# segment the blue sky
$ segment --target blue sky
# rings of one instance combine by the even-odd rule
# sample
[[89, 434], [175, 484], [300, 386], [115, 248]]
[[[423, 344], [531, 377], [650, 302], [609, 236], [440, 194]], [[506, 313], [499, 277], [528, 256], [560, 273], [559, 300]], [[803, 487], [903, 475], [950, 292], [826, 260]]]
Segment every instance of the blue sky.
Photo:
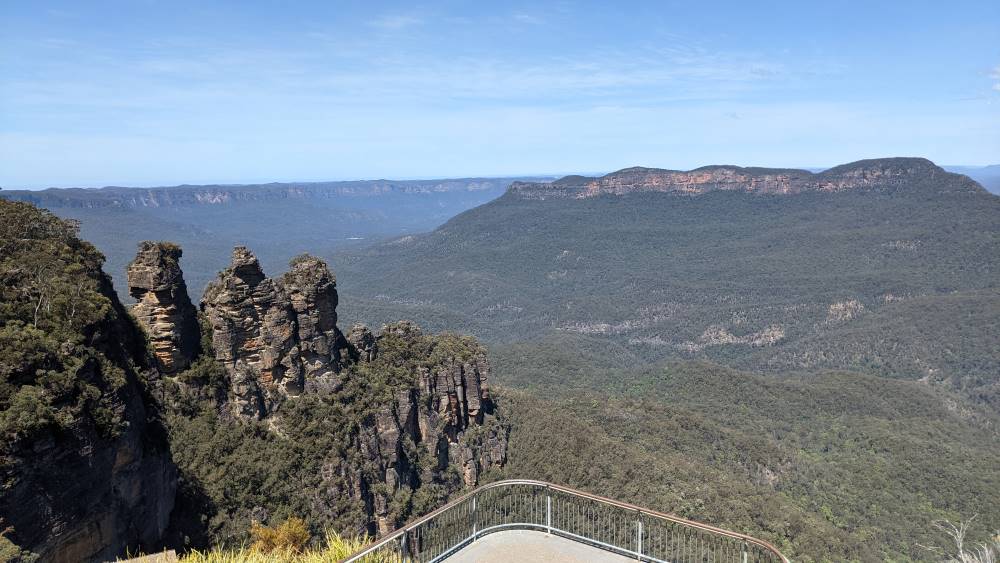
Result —
[[0, 187], [138, 185], [595, 172], [639, 165], [685, 169], [712, 163], [772, 166], [826, 166], [872, 156], [923, 155], [943, 165], [1000, 163], [1000, 2], [547, 2], [336, 2], [80, 1], [0, 1]]

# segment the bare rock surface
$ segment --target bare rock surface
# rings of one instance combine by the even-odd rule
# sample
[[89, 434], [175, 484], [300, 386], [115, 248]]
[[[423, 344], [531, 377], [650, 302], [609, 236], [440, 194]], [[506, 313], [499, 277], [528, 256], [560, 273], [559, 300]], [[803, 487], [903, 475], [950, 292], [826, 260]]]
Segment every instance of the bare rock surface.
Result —
[[308, 384], [324, 383], [336, 387], [348, 344], [336, 326], [337, 295], [335, 279], [323, 261], [310, 257], [301, 257], [293, 261], [292, 270], [277, 280], [266, 277], [255, 255], [246, 247], [236, 247], [233, 252], [232, 262], [206, 290], [201, 306], [213, 331], [213, 343], [216, 359], [224, 365], [230, 377], [230, 400], [235, 414], [246, 417], [266, 418], [283, 398], [300, 395]]
[[[689, 171], [681, 171], [639, 167], [623, 169], [598, 178], [570, 176], [549, 183], [527, 182], [514, 182], [509, 189], [511, 193], [526, 199], [588, 198], [604, 195], [622, 195], [640, 192], [663, 192], [684, 195], [699, 195], [715, 191], [730, 191], [764, 195], [784, 195], [811, 192], [827, 193], [855, 190], [890, 190], [899, 188], [917, 178], [926, 180], [938, 175], [960, 176], [949, 173], [923, 158], [887, 158], [865, 160], [839, 166], [818, 173], [797, 169], [748, 168], [722, 165], [708, 166]], [[983, 191], [983, 188], [966, 177], [960, 188], [963, 192]]]
[[452, 490], [477, 485], [484, 471], [501, 467], [506, 460], [507, 431], [496, 419], [489, 387], [490, 368], [484, 348], [471, 338], [447, 334], [426, 336], [414, 323], [403, 321], [384, 326], [374, 338], [365, 326], [355, 326], [349, 336], [366, 342], [368, 351], [356, 372], [361, 378], [367, 373], [384, 373], [388, 366], [405, 366], [413, 372], [407, 375], [408, 384], [395, 384], [385, 401], [361, 423], [352, 448], [359, 452], [363, 464], [353, 464], [344, 458], [331, 461], [327, 487], [334, 495], [342, 494], [362, 501], [373, 522], [372, 532], [386, 533], [401, 523], [392, 520], [391, 503], [402, 487], [416, 489], [425, 484], [436, 483]]
[[166, 374], [173, 374], [188, 367], [198, 352], [200, 335], [197, 319], [197, 312], [190, 300], [179, 263], [182, 253], [179, 247], [171, 243], [145, 241], [140, 244], [136, 258], [128, 265], [127, 276], [130, 295], [138, 301], [130, 310], [147, 335], [161, 371]]

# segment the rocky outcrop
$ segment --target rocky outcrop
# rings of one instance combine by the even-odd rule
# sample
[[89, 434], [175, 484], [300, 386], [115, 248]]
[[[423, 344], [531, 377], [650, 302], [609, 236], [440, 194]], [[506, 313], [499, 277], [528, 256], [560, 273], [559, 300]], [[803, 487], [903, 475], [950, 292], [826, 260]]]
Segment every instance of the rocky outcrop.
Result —
[[[166, 528], [175, 500], [177, 476], [156, 402], [150, 397], [146, 383], [159, 378], [140, 332], [117, 297], [107, 276], [101, 271], [102, 255], [92, 246], [78, 239], [73, 227], [34, 207], [0, 201], [0, 213], [7, 219], [0, 227], [0, 270], [6, 273], [0, 295], [0, 375], [4, 383], [0, 392], [0, 525], [0, 549], [15, 561], [75, 562], [112, 560], [129, 550], [156, 549]], [[46, 264], [45, 276], [24, 277], [10, 264]], [[55, 298], [36, 316], [36, 301], [24, 297], [41, 290]]]
[[732, 166], [708, 166], [689, 171], [679, 171], [637, 167], [624, 169], [599, 178], [569, 176], [551, 183], [514, 182], [508, 192], [526, 199], [585, 198], [603, 195], [622, 195], [640, 192], [662, 192], [683, 195], [698, 195], [716, 191], [726, 191], [756, 194], [786, 195], [808, 192], [828, 193], [857, 190], [893, 190], [906, 186], [938, 182], [943, 179], [947, 180], [948, 189], [961, 192], [983, 191], [982, 187], [966, 177], [947, 172], [923, 158], [886, 158], [860, 161], [840, 166], [818, 173], [796, 169], [747, 168]]
[[[360, 360], [373, 369], [366, 370], [364, 364], [355, 373], [386, 373], [388, 366], [405, 367], [413, 371], [408, 385], [395, 385], [391, 397], [361, 422], [354, 445], [365, 465], [358, 465], [340, 458], [329, 462], [324, 478], [333, 495], [342, 494], [362, 501], [371, 519], [371, 532], [385, 533], [400, 524], [392, 510], [392, 500], [403, 487], [412, 490], [424, 485], [437, 483], [449, 488], [471, 487], [477, 485], [483, 472], [502, 466], [506, 459], [507, 431], [496, 419], [488, 384], [490, 369], [485, 349], [472, 338], [453, 335], [424, 335], [415, 324], [404, 321], [384, 326], [376, 338], [364, 326], [354, 326], [349, 338], [368, 343]], [[449, 468], [456, 470], [460, 482], [449, 482]]]
[[[299, 498], [322, 507], [314, 512], [353, 531], [360, 524], [383, 533], [463, 488], [478, 484], [484, 472], [500, 466], [506, 459], [507, 429], [495, 418], [485, 349], [470, 337], [425, 334], [408, 321], [385, 326], [378, 335], [357, 324], [347, 338], [338, 330], [336, 281], [325, 262], [307, 255], [292, 260], [289, 272], [273, 280], [265, 276], [256, 257], [245, 247], [234, 248], [231, 264], [207, 290], [201, 306], [212, 331], [212, 357], [198, 357], [199, 326], [179, 268], [180, 249], [168, 243], [144, 242], [128, 270], [129, 291], [137, 299], [132, 318], [118, 301], [95, 248], [77, 239], [72, 227], [25, 204], [0, 201], [0, 212], [33, 212], [6, 232], [0, 224], [0, 243], [10, 255], [0, 257], [6, 283], [0, 289], [6, 307], [0, 311], [0, 373], [8, 384], [0, 388], [0, 517], [0, 553], [21, 559], [51, 561], [102, 561], [175, 542], [187, 545], [189, 531], [200, 535], [209, 519], [237, 516], [244, 507], [205, 494], [197, 484], [201, 464], [181, 464], [186, 488], [177, 495], [178, 469], [170, 458], [172, 449], [183, 462], [191, 440], [182, 418], [207, 415], [220, 425], [243, 424], [246, 419], [267, 419], [265, 424], [247, 423], [256, 432], [303, 438], [300, 422], [322, 438], [313, 449], [291, 453], [282, 445], [264, 453], [267, 462], [289, 455], [310, 467], [321, 466], [322, 492], [310, 480]], [[251, 516], [290, 504], [285, 490], [248, 509]], [[49, 277], [25, 276], [20, 265], [34, 260], [48, 267]], [[37, 295], [67, 297], [39, 313]], [[160, 409], [170, 409], [171, 435], [185, 437], [170, 444]], [[229, 486], [237, 474], [214, 480]]]
[[336, 388], [340, 383], [338, 376], [347, 352], [347, 342], [336, 326], [337, 293], [335, 279], [322, 260], [305, 256], [293, 260], [291, 271], [275, 281], [265, 276], [256, 257], [246, 247], [236, 247], [233, 252], [232, 262], [206, 290], [200, 306], [213, 331], [213, 346], [216, 358], [224, 365], [229, 376], [231, 412], [243, 417], [266, 418], [284, 398], [301, 394], [308, 387]]
[[118, 393], [114, 403], [128, 425], [120, 436], [110, 440], [82, 424], [76, 425], [68, 435], [52, 437], [36, 442], [31, 450], [0, 471], [5, 487], [0, 503], [5, 526], [12, 526], [14, 542], [24, 550], [39, 555], [41, 561], [76, 563], [83, 561], [106, 561], [142, 549], [156, 549], [168, 525], [175, 500], [177, 473], [161, 429], [147, 421], [150, 413], [134, 380]]
[[127, 276], [129, 293], [137, 302], [130, 311], [146, 333], [162, 373], [173, 374], [188, 367], [199, 351], [200, 333], [197, 320], [197, 312], [190, 300], [179, 263], [182, 253], [179, 247], [171, 243], [145, 241], [139, 244], [138, 256], [128, 265]]
[[399, 495], [433, 484], [446, 493], [478, 484], [483, 471], [500, 467], [506, 459], [507, 431], [496, 419], [488, 384], [490, 369], [485, 349], [472, 338], [453, 335], [425, 335], [415, 324], [405, 321], [384, 326], [377, 335], [361, 324], [353, 326], [346, 337], [337, 329], [337, 297], [335, 278], [322, 260], [305, 255], [292, 260], [290, 271], [275, 280], [266, 277], [254, 255], [246, 248], [235, 248], [231, 265], [207, 288], [201, 307], [212, 328], [215, 357], [225, 366], [229, 388], [229, 411], [242, 418], [268, 419], [280, 430], [282, 403], [308, 392], [336, 398], [349, 405], [356, 420], [338, 422], [352, 428], [348, 444], [331, 455], [322, 468], [325, 494], [318, 502], [332, 510], [349, 498], [359, 504], [371, 533], [388, 532], [410, 514], [395, 501]]
[[365, 362], [369, 362], [373, 360], [377, 353], [377, 341], [374, 335], [365, 325], [359, 324], [355, 324], [348, 333], [346, 337], [356, 355], [355, 359]]

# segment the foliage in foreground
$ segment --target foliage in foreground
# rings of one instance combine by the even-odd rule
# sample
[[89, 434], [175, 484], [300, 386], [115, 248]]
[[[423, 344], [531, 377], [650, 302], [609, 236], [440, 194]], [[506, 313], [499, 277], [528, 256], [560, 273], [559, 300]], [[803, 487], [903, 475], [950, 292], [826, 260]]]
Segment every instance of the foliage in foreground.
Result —
[[[371, 542], [365, 536], [346, 537], [334, 532], [328, 531], [321, 546], [309, 547], [310, 534], [305, 522], [298, 518], [293, 517], [274, 527], [269, 527], [254, 523], [250, 532], [254, 542], [248, 547], [242, 547], [235, 549], [215, 549], [207, 551], [193, 551], [181, 558], [181, 563], [327, 563], [341, 560], [362, 549]], [[379, 563], [388, 562], [387, 557], [365, 557], [365, 563]]]
[[103, 257], [93, 246], [77, 238], [77, 227], [30, 205], [0, 200], [0, 367], [0, 448], [6, 451], [52, 431], [67, 431], [91, 423], [103, 437], [116, 437], [124, 422], [115, 404], [117, 393], [126, 383], [126, 375], [103, 336], [112, 330], [115, 318], [123, 313], [105, 295], [108, 285], [101, 268]]

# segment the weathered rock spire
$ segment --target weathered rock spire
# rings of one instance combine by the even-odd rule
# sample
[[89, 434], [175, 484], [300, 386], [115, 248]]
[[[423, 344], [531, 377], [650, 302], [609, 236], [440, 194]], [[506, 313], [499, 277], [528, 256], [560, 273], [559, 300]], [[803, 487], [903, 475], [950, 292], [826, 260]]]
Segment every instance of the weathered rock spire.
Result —
[[230, 401], [236, 413], [242, 416], [261, 418], [267, 417], [282, 398], [300, 394], [309, 386], [335, 389], [340, 383], [338, 375], [348, 346], [336, 325], [337, 294], [334, 277], [322, 260], [305, 255], [292, 260], [292, 270], [275, 281], [265, 276], [256, 257], [246, 247], [235, 247], [232, 262], [206, 290], [200, 305], [213, 331], [213, 344], [216, 357], [225, 367], [230, 377]]
[[128, 267], [127, 278], [130, 295], [138, 301], [131, 311], [138, 322], [146, 332], [160, 368], [166, 374], [173, 374], [188, 367], [199, 351], [200, 333], [197, 321], [197, 312], [190, 300], [179, 263], [182, 253], [180, 247], [168, 242], [145, 241], [140, 243], [137, 255]]

